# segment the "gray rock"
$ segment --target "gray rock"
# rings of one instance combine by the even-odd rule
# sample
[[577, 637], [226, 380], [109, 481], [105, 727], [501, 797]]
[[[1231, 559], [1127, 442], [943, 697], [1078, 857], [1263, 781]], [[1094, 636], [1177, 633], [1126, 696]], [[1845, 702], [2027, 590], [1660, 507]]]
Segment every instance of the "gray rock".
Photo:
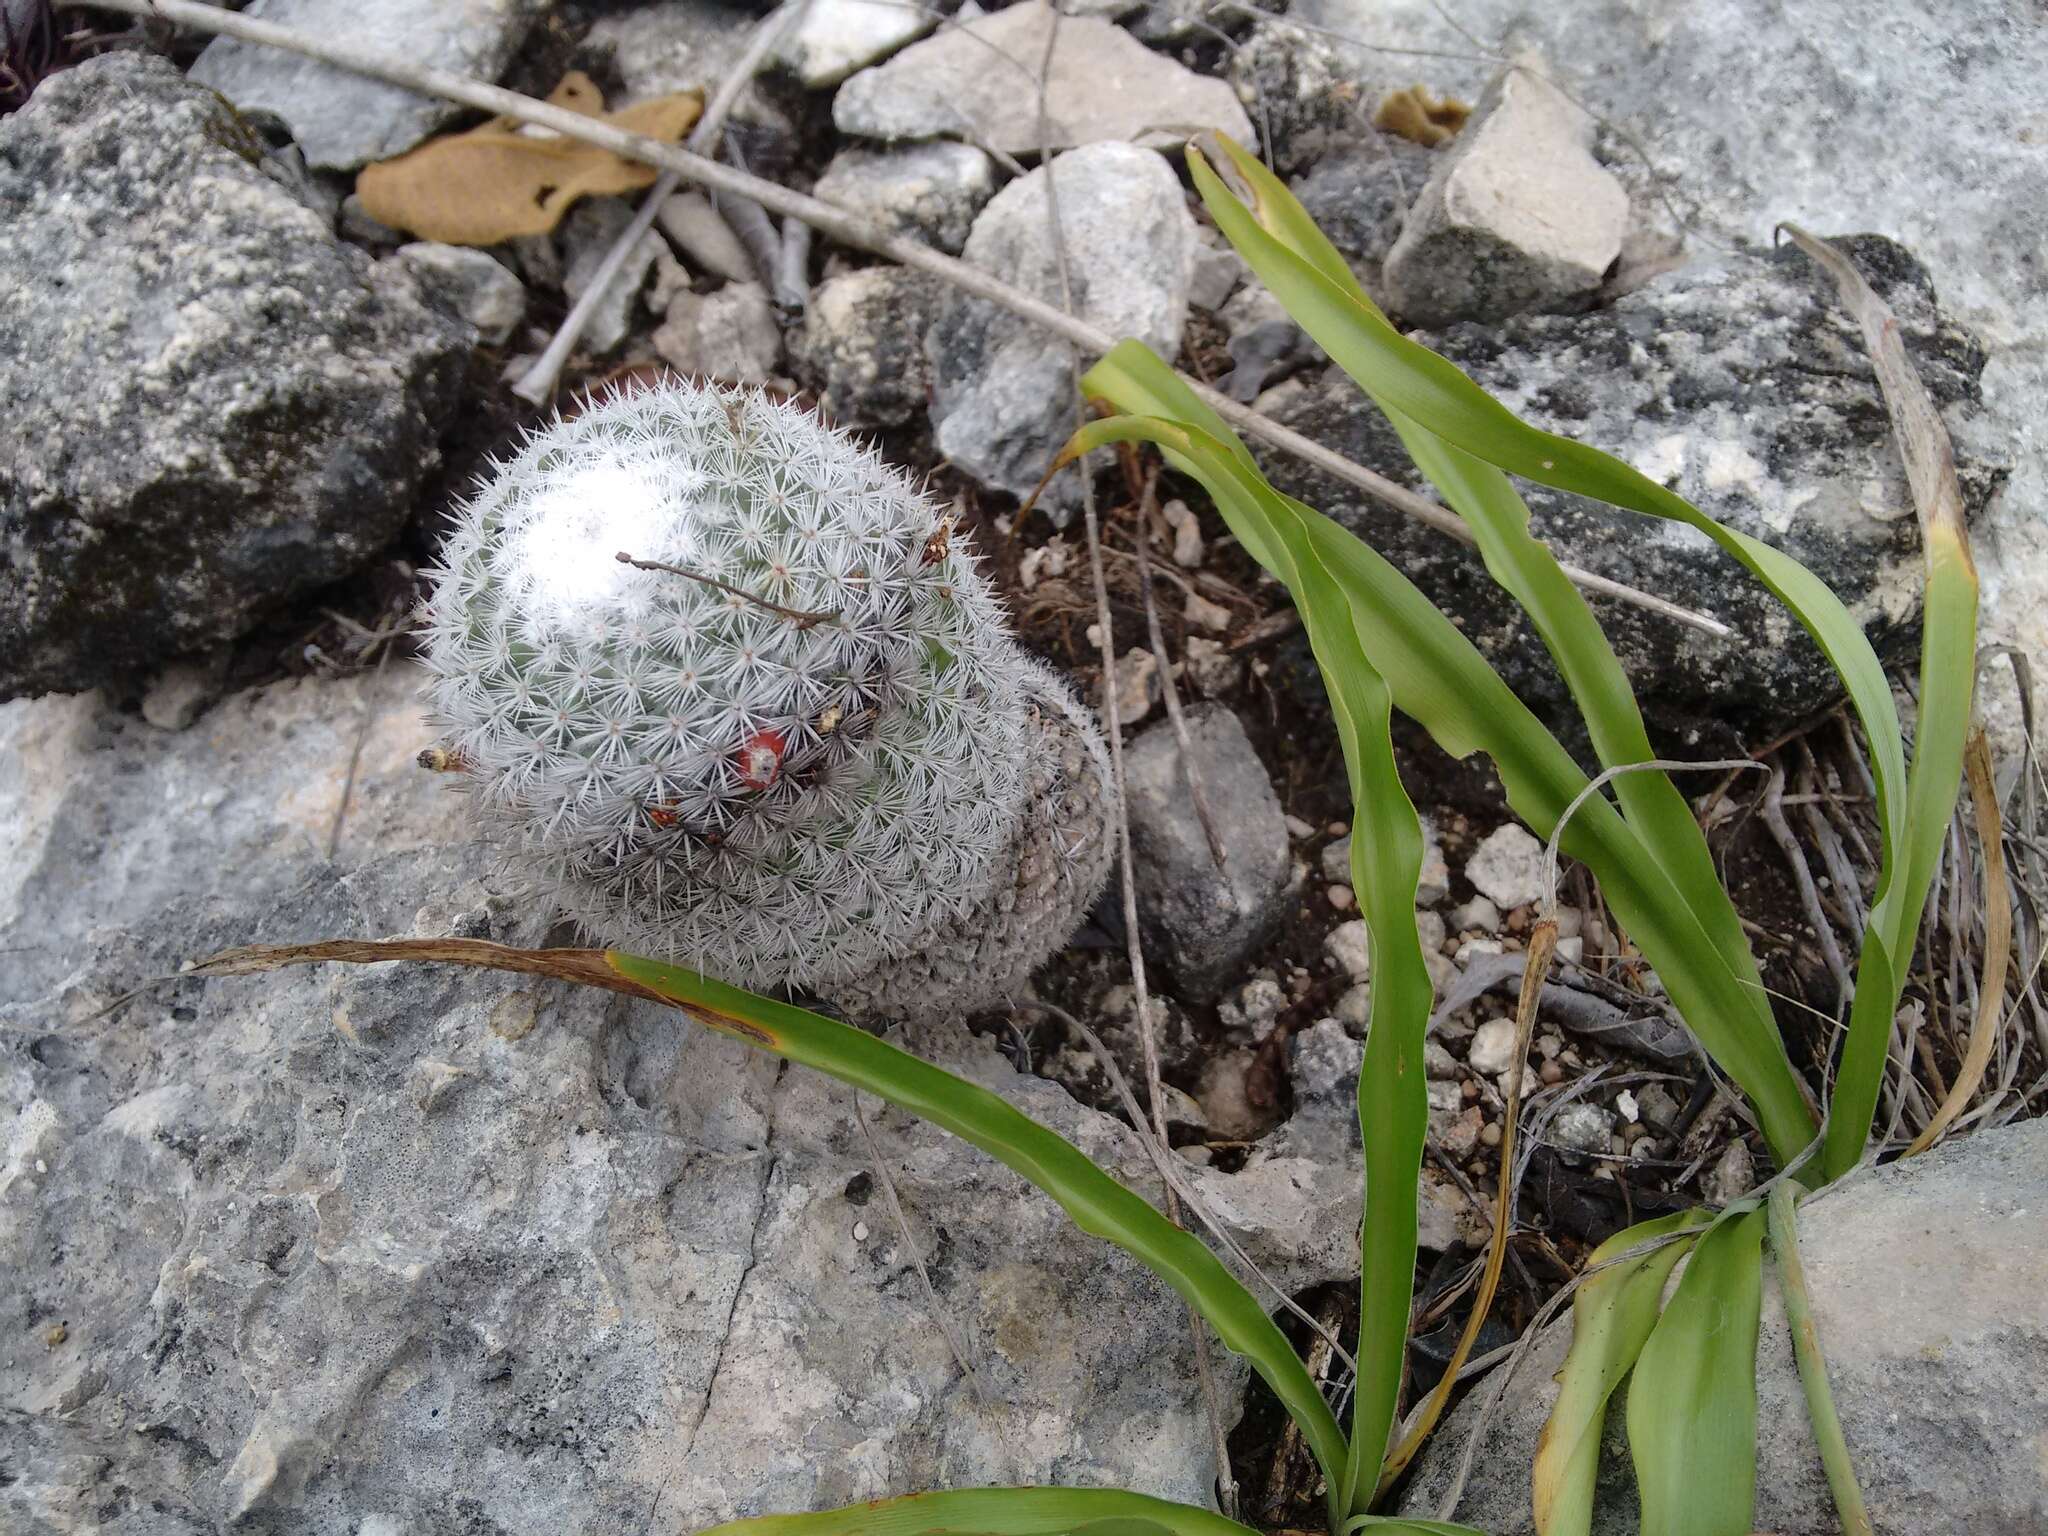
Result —
[[671, 367], [688, 376], [745, 384], [764, 384], [775, 376], [781, 357], [782, 334], [766, 291], [757, 284], [733, 283], [705, 296], [686, 290], [672, 296], [665, 320], [652, 337], [655, 350]]
[[1580, 1101], [1565, 1105], [1544, 1127], [1541, 1138], [1548, 1144], [1568, 1152], [1584, 1154], [1605, 1154], [1610, 1152], [1613, 1120], [1610, 1114], [1596, 1104]]
[[[2048, 1419], [2048, 1230], [2039, 1218], [2048, 1178], [2048, 1121], [2038, 1120], [1954, 1141], [1919, 1158], [1858, 1175], [1799, 1213], [1800, 1245], [1816, 1322], [1850, 1455], [1877, 1530], [1930, 1536], [2039, 1531], [2048, 1517], [2048, 1488], [2039, 1457], [2039, 1432]], [[1545, 1330], [1486, 1428], [1455, 1513], [1440, 1508], [1472, 1434], [1481, 1391], [1451, 1415], [1421, 1455], [1402, 1513], [1456, 1519], [1503, 1536], [1532, 1532], [1528, 1471], [1540, 1429], [1558, 1394], [1552, 1380], [1571, 1338], [1568, 1319]], [[1776, 1283], [1767, 1278], [1758, 1359], [1759, 1470], [1755, 1526], [1785, 1536], [1827, 1536], [1840, 1528], [1812, 1437]], [[1594, 1536], [1622, 1536], [1636, 1529], [1636, 1506], [1622, 1428], [1623, 1387], [1607, 1417]]]
[[902, 426], [924, 409], [931, 375], [922, 340], [940, 304], [938, 282], [927, 274], [892, 266], [875, 266], [831, 277], [813, 290], [802, 330], [792, 339], [793, 362], [801, 376], [819, 391], [820, 404], [836, 424], [863, 429]]
[[1212, 1001], [1240, 974], [1243, 963], [1282, 918], [1291, 865], [1285, 823], [1268, 777], [1233, 711], [1204, 705], [1187, 711], [1187, 724], [1212, 815], [1224, 834], [1226, 870], [1219, 874], [1192, 808], [1172, 724], [1163, 721], [1140, 734], [1124, 753], [1128, 813], [1140, 919], [1150, 951], [1175, 978], [1177, 995], [1198, 1002]]
[[524, 317], [527, 295], [517, 276], [485, 252], [433, 242], [418, 242], [402, 246], [395, 254], [432, 298], [475, 328], [481, 340], [490, 345], [502, 345]]
[[[421, 967], [324, 968], [152, 988], [107, 1017], [107, 1004], [229, 943], [414, 932], [537, 942], [548, 913], [496, 895], [495, 853], [469, 841], [467, 802], [413, 762], [430, 732], [409, 667], [385, 674], [281, 684], [222, 700], [203, 729], [164, 735], [80, 695], [0, 705], [0, 1112], [11, 1129], [0, 1162], [0, 1466], [0, 1522], [65, 1531], [123, 1491], [142, 1511], [96, 1528], [139, 1535], [243, 1527], [330, 1536], [390, 1529], [636, 1530], [659, 1498], [663, 1526], [690, 1530], [737, 1514], [814, 1508], [946, 1483], [1079, 1480], [1202, 1501], [1214, 1471], [1179, 1300], [964, 1143], [870, 1104], [868, 1111], [940, 1299], [977, 1358], [984, 1396], [960, 1375], [888, 1214], [844, 1089], [636, 1003], [513, 977]], [[1274, 1157], [1249, 1175], [1193, 1174], [1258, 1260], [1292, 1291], [1356, 1273], [1356, 1167]], [[992, 1088], [1157, 1199], [1161, 1194], [1130, 1132], [948, 1025], [904, 1043]], [[336, 857], [322, 857], [360, 732], [361, 749]], [[1222, 1356], [1224, 1402], [1237, 1402], [1243, 1369]]]
[[1375, 300], [1387, 305], [1391, 298], [1383, 274], [1386, 258], [1405, 227], [1410, 210], [1448, 150], [1431, 150], [1394, 134], [1354, 132], [1341, 146], [1320, 157], [1289, 187]]
[[1479, 932], [1491, 934], [1499, 930], [1502, 918], [1499, 907], [1485, 895], [1477, 895], [1451, 910], [1448, 921], [1451, 929], [1458, 932]]
[[1243, 403], [1253, 402], [1271, 381], [1323, 357], [1322, 352], [1293, 319], [1277, 298], [1261, 284], [1250, 284], [1239, 291], [1217, 315], [1228, 331], [1227, 348], [1234, 367], [1217, 381], [1218, 388]]
[[1465, 875], [1475, 888], [1504, 911], [1542, 899], [1545, 888], [1545, 845], [1518, 823], [1508, 821], [1482, 839], [1465, 865]]
[[[1103, 143], [1069, 151], [1003, 189], [978, 216], [962, 254], [968, 262], [1057, 305], [1062, 297], [1059, 262], [1048, 217], [1047, 169], [1055, 180], [1076, 313], [1109, 334], [1140, 337], [1167, 358], [1179, 353], [1194, 246], [1193, 226], [1179, 182], [1160, 155], [1125, 144]], [[926, 340], [935, 382], [932, 412], [940, 452], [986, 484], [1022, 496], [1034, 489], [1077, 422], [1072, 348], [1005, 310], [952, 289]], [[1048, 505], [1057, 511], [1078, 502], [1071, 475], [1048, 487]]]
[[[1737, 253], [1664, 276], [1593, 314], [1525, 317], [1419, 335], [1533, 424], [1600, 446], [1682, 493], [1711, 516], [1790, 552], [1830, 584], [1884, 653], [1896, 655], [1914, 641], [1922, 556], [1917, 524], [1862, 339], [1834, 302], [1831, 285], [1791, 248], [1769, 254]], [[1627, 604], [1595, 602], [1598, 613], [1655, 729], [1682, 755], [1699, 757], [1802, 721], [1840, 696], [1834, 671], [1774, 598], [1697, 534], [1520, 481], [1538, 532], [1562, 558], [1722, 620], [1734, 637], [1713, 639]], [[1471, 554], [1275, 454], [1265, 461], [1279, 487], [1338, 518], [1393, 561], [1465, 630], [1518, 693], [1565, 731], [1579, 728], [1541, 644]], [[1898, 312], [1908, 350], [1959, 438], [1958, 459], [1969, 511], [1980, 511], [2004, 472], [1970, 451], [1984, 351], [1941, 310], [1919, 263], [1890, 241], [1854, 236], [1844, 246]], [[1399, 442], [1349, 380], [1334, 371], [1275, 404], [1278, 418], [1363, 463], [1402, 463]]]
[[1507, 1071], [1514, 1063], [1517, 1028], [1512, 1018], [1495, 1018], [1480, 1024], [1474, 1032], [1467, 1051], [1467, 1062], [1473, 1071], [1488, 1076], [1497, 1076]]
[[[465, 108], [437, 97], [421, 95], [285, 51], [218, 36], [206, 47], [191, 69], [191, 78], [220, 92], [241, 111], [273, 114], [288, 125], [313, 169], [346, 170], [403, 153], [461, 114]], [[495, 83], [542, 7], [537, 0], [261, 0], [250, 0], [244, 14], [327, 42], [354, 43], [366, 39], [416, 65], [436, 67]]]
[[846, 149], [836, 155], [812, 191], [817, 198], [868, 216], [890, 231], [910, 236], [955, 254], [965, 242], [975, 217], [997, 190], [993, 158], [977, 147], [945, 141], [933, 141], [890, 150]]
[[[1936, 7], [1909, 0], [1763, 11], [1740, 0], [1711, 0], [1670, 10], [1616, 0], [1538, 8], [1522, 0], [1473, 0], [1448, 13], [1424, 0], [1305, 0], [1291, 10], [1301, 21], [1396, 47], [1436, 50], [1428, 74], [1438, 89], [1471, 97], [1494, 67], [1473, 53], [1474, 37], [1494, 54], [1522, 42], [1569, 66], [1575, 94], [1613, 125], [1601, 138], [1600, 155], [1648, 207], [1663, 188], [1697, 221], [1696, 250], [1733, 242], [1764, 246], [1781, 219], [1815, 230], [1871, 230], [1901, 242], [1925, 264], [1950, 313], [1987, 343], [1983, 417], [1964, 428], [1963, 451], [1980, 459], [2012, 456], [2013, 480], [1988, 506], [1976, 542], [1985, 595], [1983, 640], [2048, 655], [2048, 453], [2041, 452], [2040, 402], [2048, 396], [2048, 285], [2035, 262], [2008, 256], [2048, 247], [2048, 163], [2035, 134], [2013, 128], [2035, 111], [2048, 63], [2048, 33], [2031, 10], [2010, 0], [1958, 0]], [[1983, 702], [1996, 729], [2016, 726], [2014, 690], [1986, 686]], [[1358, 69], [1385, 68], [1359, 52]]]
[[219, 97], [155, 58], [123, 52], [51, 76], [26, 108], [0, 122], [0, 264], [12, 277], [0, 293], [0, 396], [9, 402], [0, 472], [0, 695], [92, 686], [240, 635], [264, 611], [369, 561], [402, 526], [434, 451], [437, 426], [453, 402], [471, 337], [358, 251], [337, 244], [326, 222], [257, 169], [258, 149]]
[[1274, 169], [1290, 177], [1357, 141], [1369, 128], [1369, 115], [1359, 109], [1358, 68], [1331, 40], [1305, 31], [1285, 18], [1260, 20], [1231, 54], [1226, 73], [1240, 100], [1255, 109], [1261, 135], [1270, 140]]
[[891, 60], [848, 79], [833, 99], [833, 122], [840, 132], [887, 140], [953, 136], [1001, 153], [1032, 154], [1113, 140], [1169, 148], [1206, 129], [1221, 130], [1242, 143], [1254, 144], [1253, 127], [1229, 86], [1153, 52], [1117, 26], [1090, 16], [1061, 19], [1045, 93], [1047, 124], [1041, 124], [1036, 77], [1056, 18], [1044, 0], [1026, 0], [914, 44]]
[[151, 683], [141, 701], [141, 713], [149, 724], [166, 731], [187, 730], [220, 695], [231, 660], [231, 648], [221, 647], [200, 658], [171, 662]]
[[1194, 255], [1189, 290], [1189, 301], [1192, 307], [1212, 312], [1222, 308], [1246, 277], [1248, 269], [1239, 256], [1204, 226], [1198, 226], [1197, 232], [1200, 237]]
[[[564, 257], [564, 290], [572, 303], [580, 300], [620, 237], [635, 218], [635, 206], [620, 198], [595, 198], [580, 202], [565, 220], [559, 238]], [[578, 346], [589, 354], [600, 357], [615, 350], [626, 338], [637, 310], [637, 301], [663, 248], [661, 235], [650, 229], [638, 238], [588, 316]]]
[[808, 88], [836, 85], [858, 70], [882, 59], [933, 29], [937, 18], [933, 12], [887, 0], [811, 0], [793, 32], [779, 45], [778, 55]]
[[1415, 324], [1438, 326], [1461, 320], [1493, 320], [1527, 310], [1563, 307], [1590, 298], [1619, 258], [1629, 219], [1629, 197], [1622, 184], [1591, 157], [1594, 121], [1551, 83], [1533, 58], [1525, 58], [1495, 79], [1424, 187], [1385, 263], [1384, 284], [1393, 310]]
[[[693, 89], [714, 91], [745, 51], [757, 17], [746, 7], [724, 4], [717, 0], [653, 0], [610, 11], [596, 19], [585, 36], [585, 45], [608, 61], [623, 82], [625, 102]], [[754, 110], [758, 92], [747, 91], [735, 106], [735, 114], [744, 117]]]
[[1324, 949], [1342, 973], [1355, 981], [1365, 980], [1369, 976], [1371, 964], [1370, 933], [1367, 925], [1361, 918], [1343, 922], [1324, 936]]
[[742, 242], [705, 194], [687, 190], [671, 195], [657, 212], [657, 222], [682, 252], [702, 270], [730, 282], [757, 282], [759, 275]]

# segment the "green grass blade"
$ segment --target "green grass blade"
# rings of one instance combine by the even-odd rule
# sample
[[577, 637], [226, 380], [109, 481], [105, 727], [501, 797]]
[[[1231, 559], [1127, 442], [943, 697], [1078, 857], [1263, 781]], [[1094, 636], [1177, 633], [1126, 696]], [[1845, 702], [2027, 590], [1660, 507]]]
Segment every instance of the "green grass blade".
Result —
[[[1882, 832], [1888, 848], [1902, 830], [1905, 751], [1885, 673], [1861, 628], [1825, 583], [1778, 549], [1717, 523], [1674, 493], [1604, 452], [1525, 424], [1440, 355], [1402, 336], [1373, 307], [1355, 302], [1356, 283], [1345, 285], [1262, 227], [1252, 211], [1229, 191], [1198, 152], [1188, 157], [1196, 184], [1220, 230], [1284, 302], [1298, 323], [1355, 376], [1370, 374], [1384, 406], [1475, 457], [1526, 479], [1697, 528], [1746, 567], [1776, 595], [1813, 638], [1837, 670], [1871, 740]], [[1247, 182], [1262, 189], [1278, 183], [1226, 139], [1224, 149]]]
[[1421, 1058], [1434, 994], [1421, 949], [1414, 907], [1424, 848], [1418, 817], [1399, 778], [1391, 741], [1392, 694], [1361, 644], [1348, 599], [1324, 563], [1301, 508], [1268, 492], [1245, 499], [1230, 522], [1242, 541], [1293, 593], [1330, 700], [1347, 767], [1353, 804], [1352, 877], [1369, 936], [1373, 986], [1357, 1103], [1365, 1165], [1360, 1322], [1350, 1455], [1342, 1482], [1332, 1486], [1332, 1506], [1341, 1513], [1361, 1514], [1372, 1499], [1396, 1414], [1407, 1344], [1417, 1247], [1416, 1193], [1427, 1127], [1426, 1081]]
[[1257, 1536], [1251, 1529], [1205, 1509], [1120, 1490], [1014, 1487], [932, 1492], [854, 1505], [830, 1511], [742, 1519], [710, 1528], [698, 1536]]
[[1372, 987], [1357, 1106], [1365, 1164], [1360, 1321], [1349, 1465], [1336, 1504], [1348, 1513], [1362, 1513], [1376, 1492], [1382, 1460], [1394, 1426], [1406, 1353], [1418, 1241], [1416, 1194], [1428, 1123], [1423, 1051], [1434, 990], [1422, 954], [1414, 906], [1425, 845], [1419, 820], [1400, 780], [1391, 742], [1392, 693], [1359, 644], [1349, 605], [1292, 509], [1274, 497], [1257, 507], [1285, 564], [1283, 579], [1295, 594], [1333, 711], [1347, 767], [1353, 806], [1351, 876], [1369, 935]]
[[1759, 1325], [1764, 1211], [1754, 1209], [1716, 1223], [1698, 1242], [1676, 1290], [1637, 1358], [1627, 1400], [1627, 1428], [1641, 1501], [1641, 1536], [1750, 1536], [1755, 1502], [1757, 1403], [1755, 1357]]
[[[1292, 193], [1260, 163], [1226, 139], [1222, 141], [1250, 192], [1249, 211], [1261, 229], [1303, 262], [1358, 310], [1339, 330], [1314, 337], [1388, 417], [1414, 462], [1471, 530], [1491, 575], [1526, 611], [1583, 714], [1597, 754], [1604, 767], [1650, 761], [1654, 754], [1631, 686], [1586, 599], [1564, 573], [1548, 546], [1529, 532], [1529, 511], [1504, 471], [1444, 441], [1389, 405], [1381, 387], [1387, 356], [1371, 346], [1370, 327], [1386, 319]], [[1732, 970], [1753, 990], [1753, 1005], [1743, 1027], [1776, 1033], [1760, 974], [1701, 831], [1686, 801], [1664, 773], [1643, 771], [1620, 776], [1613, 786], [1624, 815], [1682, 889]], [[1262, 260], [1257, 249], [1241, 252], [1290, 312], [1301, 295], [1298, 268]]]
[[606, 962], [623, 977], [664, 997], [710, 1026], [856, 1087], [934, 1123], [988, 1153], [1055, 1199], [1081, 1229], [1131, 1253], [1168, 1283], [1262, 1376], [1297, 1423], [1332, 1488], [1340, 1485], [1348, 1460], [1345, 1438], [1314, 1381], [1258, 1301], [1197, 1238], [1171, 1223], [1147, 1201], [1105, 1173], [1072, 1144], [985, 1090], [849, 1025], [744, 991], [683, 968], [611, 951]]
[[[1482, 749], [1495, 761], [1514, 811], [1544, 838], [1588, 781], [1570, 757], [1492, 670], [1471, 642], [1401, 574], [1350, 532], [1267, 485], [1242, 443], [1143, 344], [1125, 341], [1084, 376], [1084, 391], [1145, 419], [1122, 418], [1088, 425], [1069, 446], [1139, 439], [1157, 443], [1175, 467], [1202, 480], [1246, 550], [1284, 582], [1288, 573], [1269, 532], [1276, 505], [1298, 524], [1348, 600], [1362, 650], [1390, 687], [1396, 706], [1423, 725], [1444, 750], [1461, 757]], [[1813, 1137], [1812, 1119], [1777, 1034], [1747, 1026], [1756, 997], [1726, 962], [1683, 892], [1608, 801], [1595, 798], [1582, 807], [1566, 829], [1562, 849], [1592, 867], [1611, 903], [1710, 1053], [1752, 1096], [1775, 1155], [1788, 1162]]]
[[1708, 1213], [1695, 1210], [1640, 1223], [1608, 1239], [1588, 1258], [1588, 1273], [1573, 1300], [1573, 1339], [1557, 1379], [1561, 1392], [1539, 1439], [1532, 1475], [1532, 1501], [1538, 1536], [1587, 1536], [1591, 1526], [1600, 1448], [1608, 1403], [1625, 1375], [1634, 1365], [1657, 1320], [1665, 1285], [1674, 1266], [1691, 1247], [1691, 1238], [1668, 1242], [1641, 1257], [1611, 1262], [1650, 1241], [1688, 1232], [1708, 1222]]
[[1348, 1534], [1369, 1531], [1376, 1536], [1487, 1536], [1476, 1528], [1451, 1522], [1367, 1515], [1354, 1518], [1344, 1527]]

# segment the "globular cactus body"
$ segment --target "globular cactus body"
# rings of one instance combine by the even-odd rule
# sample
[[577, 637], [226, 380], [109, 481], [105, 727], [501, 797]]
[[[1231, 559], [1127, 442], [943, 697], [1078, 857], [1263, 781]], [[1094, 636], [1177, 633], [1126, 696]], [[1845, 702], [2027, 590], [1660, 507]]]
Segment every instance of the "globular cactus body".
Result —
[[740, 985], [808, 990], [865, 1015], [930, 1015], [995, 1002], [1063, 940], [1096, 896], [1107, 867], [1105, 762], [1095, 728], [1057, 679], [1014, 644], [987, 585], [932, 503], [875, 456], [798, 409], [756, 394], [675, 385], [614, 398], [535, 436], [458, 514], [424, 617], [433, 710], [482, 814], [570, 915], [606, 944], [695, 966]]

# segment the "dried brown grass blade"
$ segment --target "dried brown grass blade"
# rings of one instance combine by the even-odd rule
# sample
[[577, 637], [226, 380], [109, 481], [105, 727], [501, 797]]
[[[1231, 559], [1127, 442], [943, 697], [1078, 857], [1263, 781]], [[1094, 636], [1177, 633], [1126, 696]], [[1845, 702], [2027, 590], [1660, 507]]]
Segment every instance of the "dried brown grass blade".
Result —
[[1382, 1496], [1408, 1465], [1439, 1421], [1451, 1390], [1470, 1355], [1496, 1293], [1507, 1250], [1515, 1184], [1514, 1171], [1523, 1073], [1545, 980], [1559, 935], [1555, 918], [1547, 916], [1531, 930], [1516, 1011], [1516, 1047], [1510, 1063], [1500, 1146], [1500, 1173], [1485, 1267], [1468, 1318], [1450, 1359], [1424, 1408], [1383, 1466], [1379, 1491]]
[[1942, 532], [1954, 536], [1967, 556], [1969, 547], [1962, 497], [1950, 439], [1931, 396], [1905, 350], [1897, 317], [1851, 262], [1827, 242], [1788, 222], [1777, 226], [1833, 279], [1844, 303], [1862, 330], [1900, 449], [1924, 536]]
[[1993, 765], [1985, 733], [1980, 729], [1972, 734], [1966, 753], [1965, 768], [1983, 860], [1986, 937], [1977, 1012], [1961, 1069], [1935, 1114], [1903, 1154], [1912, 1157], [1934, 1144], [1974, 1096], [1987, 1070], [2003, 1019], [2006, 982], [2013, 942], [2012, 909], [2002, 845], [2003, 828], [1993, 777]]
[[605, 951], [582, 949], [522, 949], [480, 940], [430, 938], [371, 941], [339, 940], [287, 945], [252, 945], [229, 949], [190, 964], [180, 974], [187, 977], [220, 977], [254, 975], [293, 966], [333, 962], [365, 964], [392, 961], [438, 963], [515, 972], [599, 987], [675, 1007], [675, 1001], [626, 978], [608, 964]]

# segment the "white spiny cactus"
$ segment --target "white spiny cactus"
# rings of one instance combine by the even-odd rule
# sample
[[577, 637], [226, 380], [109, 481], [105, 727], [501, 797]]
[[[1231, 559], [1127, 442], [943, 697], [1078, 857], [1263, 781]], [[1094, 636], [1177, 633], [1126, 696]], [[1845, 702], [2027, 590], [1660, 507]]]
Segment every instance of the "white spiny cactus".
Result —
[[1107, 867], [1105, 763], [1095, 728], [1055, 678], [1013, 643], [986, 583], [933, 504], [878, 458], [798, 409], [752, 393], [677, 385], [617, 397], [533, 437], [458, 514], [425, 614], [426, 654], [447, 759], [560, 907], [608, 945], [691, 964], [739, 985], [808, 989], [864, 1013], [932, 1014], [995, 1001], [1058, 945], [1093, 902]]

